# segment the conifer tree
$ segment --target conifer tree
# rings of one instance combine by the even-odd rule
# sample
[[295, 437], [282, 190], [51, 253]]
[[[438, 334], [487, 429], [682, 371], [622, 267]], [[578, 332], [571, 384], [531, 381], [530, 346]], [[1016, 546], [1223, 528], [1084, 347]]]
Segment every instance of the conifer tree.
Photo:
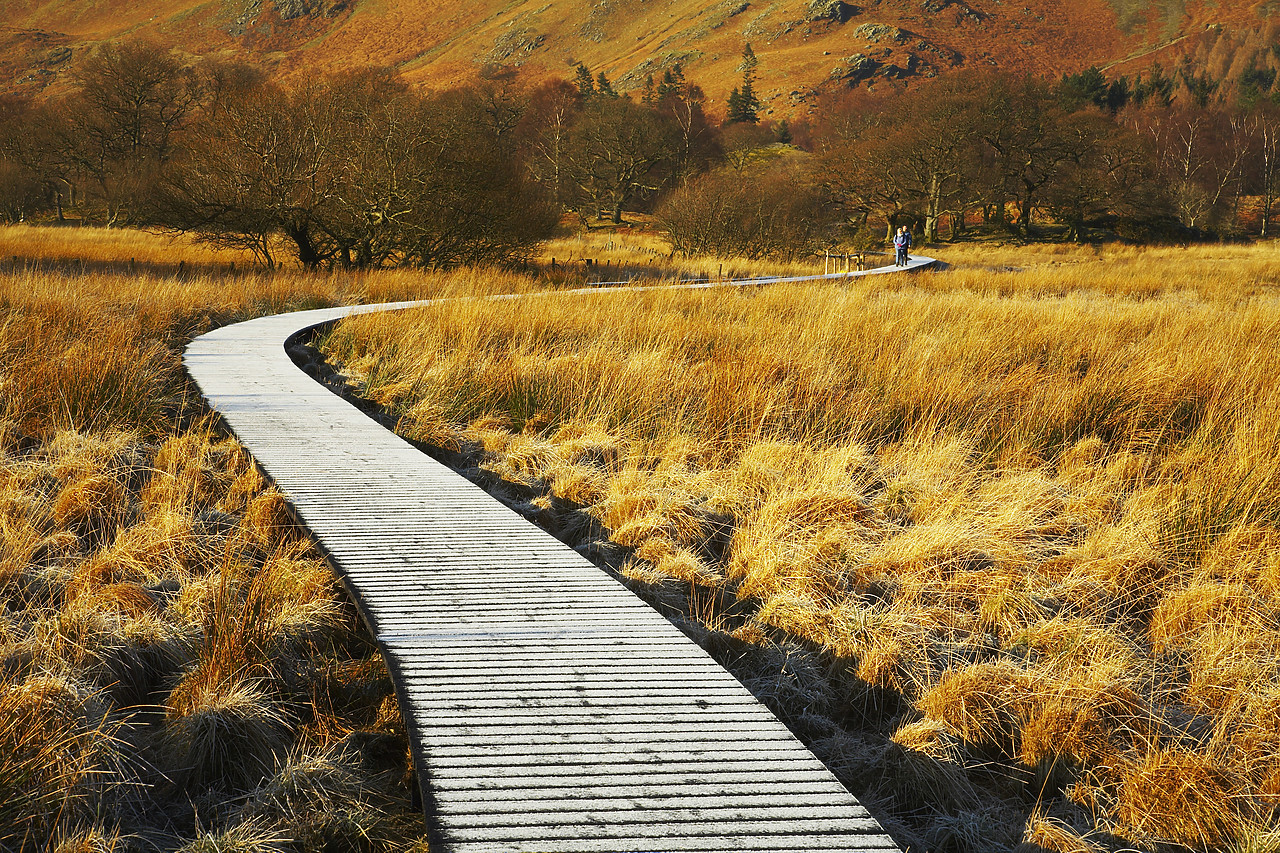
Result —
[[755, 71], [759, 63], [749, 42], [744, 47], [742, 62], [739, 67], [743, 72], [743, 84], [733, 89], [729, 97], [728, 104], [727, 123], [742, 123], [757, 124], [759, 119], [760, 102], [754, 91]]
[[678, 94], [683, 90], [686, 83], [682, 66], [678, 63], [672, 67], [665, 70], [662, 81], [657, 90], [657, 100], [660, 101], [669, 95]]
[[596, 94], [595, 81], [589, 70], [581, 61], [576, 67], [575, 78], [575, 84], [581, 96], [584, 100], [588, 100]]

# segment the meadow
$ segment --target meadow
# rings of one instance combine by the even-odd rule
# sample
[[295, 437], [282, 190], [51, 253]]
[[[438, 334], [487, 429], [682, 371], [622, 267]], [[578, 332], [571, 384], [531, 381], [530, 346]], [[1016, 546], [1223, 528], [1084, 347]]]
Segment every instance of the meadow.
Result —
[[950, 269], [920, 276], [761, 288], [537, 297], [519, 308], [469, 301], [344, 321], [319, 343], [353, 388], [396, 416], [403, 435], [449, 451], [508, 500], [665, 608], [772, 706], [910, 850], [1279, 850], [1280, 595], [1280, 246], [1264, 245], [1158, 249], [969, 245], [939, 249]]
[[246, 452], [209, 414], [180, 369], [181, 347], [212, 326], [294, 308], [415, 296], [440, 290], [442, 280], [402, 273], [355, 278], [295, 274], [227, 274], [238, 257], [138, 232], [10, 227], [0, 233], [0, 445], [0, 850], [88, 853], [141, 850], [224, 851], [425, 850], [425, 831], [403, 727], [384, 662], [336, 577]]
[[[328, 305], [527, 291], [584, 282], [583, 257], [611, 266], [658, 267], [686, 277], [712, 270], [680, 267], [648, 238], [622, 242], [590, 235], [553, 241], [545, 251], [561, 259], [554, 280], [498, 271], [322, 273], [256, 270], [250, 257], [186, 240], [124, 229], [0, 226], [0, 769], [0, 849], [66, 853], [361, 850], [425, 851], [425, 831], [407, 739], [385, 665], [338, 579], [248, 454], [208, 411], [180, 367], [181, 347], [204, 330], [255, 316]], [[767, 265], [745, 263], [741, 271], [773, 272]]]

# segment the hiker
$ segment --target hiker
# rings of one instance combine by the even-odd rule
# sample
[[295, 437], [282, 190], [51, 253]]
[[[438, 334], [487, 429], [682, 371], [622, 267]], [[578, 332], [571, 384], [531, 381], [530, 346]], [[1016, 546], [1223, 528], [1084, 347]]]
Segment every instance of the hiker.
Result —
[[895, 248], [895, 266], [905, 266], [907, 262], [907, 249], [910, 244], [910, 238], [905, 226], [900, 226], [893, 238], [893, 244]]

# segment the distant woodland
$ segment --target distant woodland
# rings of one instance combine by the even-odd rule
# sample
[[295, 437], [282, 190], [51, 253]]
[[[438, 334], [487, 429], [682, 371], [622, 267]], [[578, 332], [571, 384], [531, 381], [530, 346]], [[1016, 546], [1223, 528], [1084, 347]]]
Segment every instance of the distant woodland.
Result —
[[815, 122], [763, 121], [753, 88], [758, 63], [748, 44], [726, 116], [713, 116], [700, 87], [676, 65], [629, 94], [580, 64], [575, 78], [526, 87], [494, 80], [447, 91], [414, 91], [388, 70], [368, 69], [281, 86], [251, 66], [205, 61], [192, 66], [158, 46], [136, 42], [106, 45], [79, 67], [73, 92], [54, 99], [0, 101], [0, 217], [9, 221], [68, 220], [184, 231], [215, 244], [251, 249], [268, 268], [287, 261], [307, 267], [372, 268], [399, 265], [431, 267], [520, 262], [568, 216], [621, 222], [624, 210], [651, 214], [678, 252], [785, 258], [827, 247], [879, 245], [888, 230], [906, 224], [923, 240], [960, 239], [977, 230], [1031, 239], [1175, 242], [1271, 236], [1280, 192], [1280, 103], [1271, 52], [1248, 68], [1214, 62], [1112, 79], [1096, 69], [1054, 80], [967, 69], [905, 87], [887, 82], [828, 95]]

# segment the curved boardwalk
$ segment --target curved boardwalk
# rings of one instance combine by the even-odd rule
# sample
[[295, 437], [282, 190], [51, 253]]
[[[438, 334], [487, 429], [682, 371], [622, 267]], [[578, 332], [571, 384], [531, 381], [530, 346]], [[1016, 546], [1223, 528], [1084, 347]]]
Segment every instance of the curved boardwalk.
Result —
[[188, 346], [184, 363], [204, 394], [294, 506], [341, 573], [390, 666], [413, 744], [434, 851], [466, 853], [725, 851], [854, 851], [898, 849], [878, 825], [812, 754], [728, 673], [655, 611], [571, 549], [376, 423], [297, 369], [285, 352], [285, 340], [305, 329], [355, 313], [409, 307], [420, 302], [300, 312], [257, 319], [209, 332]]

